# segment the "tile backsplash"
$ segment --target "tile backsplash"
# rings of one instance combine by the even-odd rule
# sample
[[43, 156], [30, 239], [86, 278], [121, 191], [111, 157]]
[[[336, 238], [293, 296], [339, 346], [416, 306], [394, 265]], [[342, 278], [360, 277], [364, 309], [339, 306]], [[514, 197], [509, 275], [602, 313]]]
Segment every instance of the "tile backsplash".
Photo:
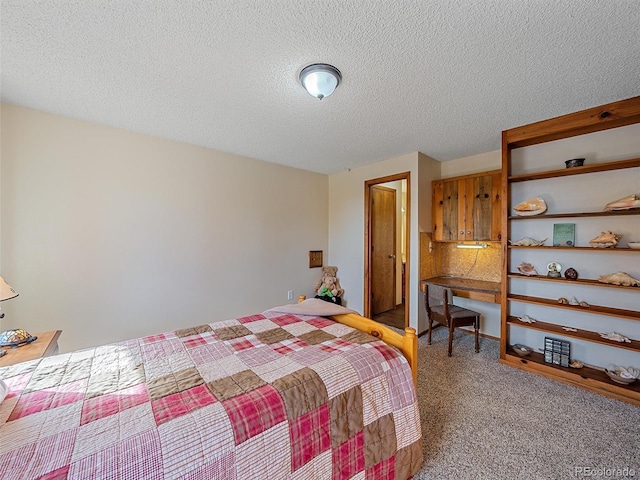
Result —
[[[452, 276], [465, 278], [501, 282], [501, 263], [502, 259], [500, 242], [486, 242], [490, 248], [482, 249], [457, 249], [455, 243], [445, 242], [431, 242], [431, 232], [423, 232], [420, 236], [420, 253], [421, 279], [437, 276]], [[430, 242], [432, 248], [429, 252]]]

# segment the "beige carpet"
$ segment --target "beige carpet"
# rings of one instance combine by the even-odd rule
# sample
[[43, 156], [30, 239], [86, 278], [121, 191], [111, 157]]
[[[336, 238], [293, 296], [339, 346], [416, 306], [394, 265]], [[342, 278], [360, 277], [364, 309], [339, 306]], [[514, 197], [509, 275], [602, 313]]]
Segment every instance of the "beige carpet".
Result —
[[[447, 357], [447, 330], [440, 328], [434, 330], [432, 346], [426, 344], [426, 335], [419, 340], [419, 381], [418, 390], [425, 447], [424, 451], [425, 461], [415, 479], [506, 479], [640, 478], [640, 408], [532, 374], [498, 364], [499, 346], [497, 341], [484, 338], [480, 339], [480, 354], [473, 353], [473, 336], [462, 332], [455, 333], [452, 357]], [[629, 469], [634, 470], [635, 476], [629, 475]]]

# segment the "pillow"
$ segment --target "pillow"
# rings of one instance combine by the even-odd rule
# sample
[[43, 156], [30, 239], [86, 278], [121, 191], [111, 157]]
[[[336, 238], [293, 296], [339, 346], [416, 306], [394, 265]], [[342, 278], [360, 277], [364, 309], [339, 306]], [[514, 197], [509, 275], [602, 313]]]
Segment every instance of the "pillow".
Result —
[[352, 313], [359, 314], [354, 310], [319, 299], [313, 298], [309, 298], [297, 304], [291, 304], [272, 308], [267, 311], [269, 311], [302, 315], [317, 316], [327, 316]]

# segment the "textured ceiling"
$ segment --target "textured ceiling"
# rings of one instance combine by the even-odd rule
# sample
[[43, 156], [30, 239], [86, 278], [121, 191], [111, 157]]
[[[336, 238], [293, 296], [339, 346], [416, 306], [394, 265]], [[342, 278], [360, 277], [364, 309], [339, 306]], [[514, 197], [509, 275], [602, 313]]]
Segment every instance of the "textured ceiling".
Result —
[[[627, 0], [448, 0], [322, 0], [111, 1], [101, 0], [1, 0], [1, 95], [2, 101], [318, 172], [332, 173], [417, 151], [442, 161], [499, 149], [501, 130], [640, 94], [640, 2]], [[321, 101], [308, 95], [297, 81], [301, 68], [315, 62], [331, 63], [341, 70], [344, 80], [332, 96]]]

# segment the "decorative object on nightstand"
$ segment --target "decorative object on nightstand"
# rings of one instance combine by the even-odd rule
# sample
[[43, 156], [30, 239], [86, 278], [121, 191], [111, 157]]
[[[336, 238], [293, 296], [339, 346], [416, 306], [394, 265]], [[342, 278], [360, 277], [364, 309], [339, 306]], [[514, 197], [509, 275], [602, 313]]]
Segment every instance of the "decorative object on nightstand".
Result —
[[62, 330], [50, 330], [52, 331], [41, 332], [34, 335], [37, 339], [27, 344], [23, 344], [19, 348], [1, 347], [0, 350], [8, 352], [0, 360], [0, 367], [10, 366], [18, 363], [37, 359], [57, 354], [58, 352], [58, 339]]
[[8, 346], [14, 348], [16, 348], [22, 345], [30, 343], [38, 339], [37, 337], [29, 334], [26, 330], [20, 329], [12, 329], [0, 333], [0, 346]]
[[[17, 297], [19, 294], [6, 282], [2, 276], [0, 276], [0, 302], [2, 301], [11, 299]], [[6, 354], [6, 350], [0, 350], [0, 357]], [[2, 313], [0, 307], [0, 319], [4, 317], [4, 313]]]

